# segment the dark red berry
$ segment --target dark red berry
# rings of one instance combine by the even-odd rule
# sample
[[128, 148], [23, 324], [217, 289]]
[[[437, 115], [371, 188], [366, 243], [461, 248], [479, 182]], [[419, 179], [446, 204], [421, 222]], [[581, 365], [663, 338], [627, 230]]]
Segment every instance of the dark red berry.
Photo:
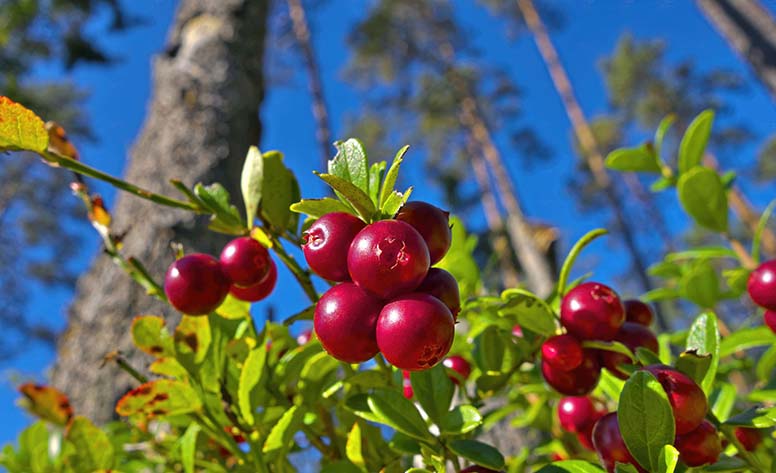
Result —
[[703, 421], [708, 409], [707, 399], [701, 388], [690, 378], [684, 374], [670, 367], [662, 365], [651, 365], [644, 368], [652, 374], [660, 383], [667, 395], [674, 414], [677, 435], [685, 434], [695, 429]]
[[543, 361], [553, 366], [553, 368], [565, 371], [569, 371], [578, 367], [582, 364], [584, 356], [583, 348], [581, 344], [577, 339], [570, 335], [565, 334], [550, 337], [543, 343], [541, 348]]
[[609, 473], [615, 472], [616, 463], [625, 463], [633, 465], [639, 472], [647, 472], [638, 463], [628, 450], [621, 435], [616, 412], [611, 412], [600, 418], [595, 424], [592, 435], [594, 447], [602, 464]]
[[228, 293], [231, 282], [217, 259], [207, 254], [195, 253], [183, 257], [173, 262], [169, 267], [165, 276], [164, 291], [170, 303], [179, 311], [188, 315], [204, 315], [213, 311], [221, 304]]
[[764, 322], [766, 326], [768, 326], [776, 335], [776, 311], [766, 310], [764, 314]]
[[572, 370], [566, 371], [556, 368], [542, 360], [541, 365], [541, 371], [546, 382], [553, 388], [560, 393], [569, 396], [579, 396], [587, 394], [594, 389], [600, 378], [601, 371], [596, 352], [593, 350], [585, 350], [582, 363], [576, 368]]
[[402, 380], [403, 394], [405, 398], [410, 399], [414, 396], [414, 392], [412, 387], [411, 382], [410, 372], [402, 370]]
[[273, 260], [270, 260], [269, 270], [265, 277], [258, 283], [254, 285], [246, 287], [239, 287], [233, 284], [230, 289], [230, 293], [236, 298], [248, 302], [256, 302], [264, 299], [272, 293], [277, 281], [277, 267]]
[[454, 318], [457, 319], [458, 314], [461, 310], [459, 289], [457, 281], [454, 276], [444, 269], [438, 268], [430, 268], [424, 280], [416, 290], [418, 292], [429, 294], [441, 300], [450, 310]]
[[229, 242], [223, 249], [220, 256], [220, 261], [225, 273], [229, 276], [233, 284], [242, 287], [252, 286], [262, 281], [269, 271], [271, 259], [268, 250], [256, 240], [250, 237], [239, 237]]
[[349, 249], [347, 262], [350, 276], [357, 285], [381, 298], [386, 299], [411, 291], [418, 287], [425, 277], [429, 268], [429, 256], [428, 249], [421, 235], [410, 225], [404, 222], [395, 220], [382, 220], [367, 226], [357, 234]]
[[716, 428], [710, 422], [703, 420], [695, 429], [685, 434], [677, 435], [674, 444], [680, 455], [680, 460], [688, 466], [692, 467], [696, 467], [707, 464], [712, 464], [716, 462], [721, 452], [722, 448], [721, 442]]
[[350, 363], [358, 363], [366, 361], [378, 354], [378, 348], [375, 336], [375, 329], [382, 305], [381, 301], [364, 291], [353, 283], [345, 282], [330, 288], [321, 298], [316, 305], [314, 316], [314, 327], [316, 335], [324, 349], [332, 356], [338, 360]]
[[[620, 328], [614, 340], [620, 342], [630, 349], [635, 354], [638, 347], [643, 347], [657, 354], [659, 349], [658, 341], [655, 335], [645, 326], [641, 324], [633, 322], [625, 322]], [[623, 354], [607, 350], [600, 350], [601, 363], [615, 376], [622, 379], [627, 379], [630, 375], [618, 367], [623, 364], [632, 364], [633, 362], [630, 358]]]
[[442, 363], [447, 368], [452, 370], [460, 376], [450, 376], [450, 378], [455, 384], [459, 384], [460, 379], [466, 380], [469, 376], [471, 372], [471, 366], [467, 360], [462, 357], [457, 355], [453, 355], [444, 359]]
[[428, 203], [417, 201], [405, 203], [396, 216], [397, 220], [403, 221], [413, 226], [422, 236], [428, 246], [430, 257], [430, 263], [434, 264], [442, 259], [447, 252], [451, 244], [452, 239], [452, 235], [449, 223], [449, 212], [444, 211]]
[[298, 345], [303, 345], [307, 344], [310, 340], [312, 336], [312, 331], [308, 329], [303, 332], [299, 335], [297, 336], [296, 340]]
[[345, 281], [350, 279], [347, 266], [347, 256], [350, 245], [357, 234], [365, 227], [365, 222], [350, 214], [342, 212], [334, 212], [322, 216], [311, 225], [304, 235], [304, 241], [303, 250], [305, 258], [312, 271], [325, 279], [332, 281]]
[[578, 285], [567, 293], [561, 302], [561, 321], [569, 333], [582, 340], [601, 340], [608, 341], [613, 339], [624, 321], [624, 308], [617, 294], [609, 287], [599, 283], [589, 282]]
[[451, 313], [441, 301], [427, 294], [413, 293], [395, 299], [384, 306], [377, 322], [376, 338], [380, 350], [388, 361], [398, 368], [409, 371], [423, 370], [430, 368], [440, 361], [448, 352], [452, 344], [454, 336], [454, 321]]
[[747, 451], [754, 451], [758, 447], [762, 440], [762, 434], [760, 430], [752, 428], [740, 427], [736, 427], [734, 430], [734, 434], [737, 439]]
[[566, 432], [582, 432], [586, 427], [591, 426], [600, 416], [591, 399], [586, 396], [570, 396], [561, 398], [557, 407], [558, 418], [561, 426]]
[[776, 311], [776, 260], [770, 260], [759, 265], [749, 276], [747, 289], [751, 299], [758, 305], [769, 310]]
[[623, 301], [625, 312], [626, 321], [640, 324], [646, 326], [650, 326], [653, 319], [653, 311], [649, 305], [639, 300], [633, 299]]
[[[593, 444], [593, 439], [592, 435], [594, 426], [596, 422], [592, 422], [582, 430], [576, 433], [576, 436], [580, 444], [586, 449], [590, 451], [595, 451], [595, 448]], [[604, 414], [600, 413], [598, 418]]]

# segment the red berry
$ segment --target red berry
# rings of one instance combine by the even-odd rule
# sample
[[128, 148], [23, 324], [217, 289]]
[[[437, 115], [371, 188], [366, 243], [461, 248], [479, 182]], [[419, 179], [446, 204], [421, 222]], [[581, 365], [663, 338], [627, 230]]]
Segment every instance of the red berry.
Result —
[[229, 242], [223, 249], [220, 256], [220, 261], [225, 273], [229, 276], [233, 284], [242, 287], [252, 286], [262, 281], [269, 271], [271, 259], [268, 250], [256, 240], [250, 237], [239, 237]]
[[[581, 431], [576, 433], [576, 436], [580, 444], [586, 449], [590, 451], [595, 451], [595, 448], [593, 444], [593, 439], [592, 435], [594, 426], [596, 422], [594, 421], [587, 426]], [[602, 414], [604, 413], [598, 413], [598, 419]]]
[[188, 315], [204, 315], [213, 311], [221, 304], [229, 291], [230, 281], [218, 260], [208, 254], [194, 253], [183, 257], [173, 262], [169, 267], [165, 276], [164, 291], [170, 303], [179, 311]]
[[563, 454], [556, 452], [552, 452], [550, 455], [550, 460], [554, 462], [566, 460], [568, 458], [563, 455]]
[[623, 301], [625, 313], [626, 321], [640, 324], [646, 326], [650, 326], [653, 319], [653, 311], [649, 305], [639, 300], [633, 299]]
[[754, 451], [758, 447], [762, 440], [762, 435], [760, 430], [752, 428], [740, 427], [735, 427], [734, 434], [737, 439], [747, 451]]
[[273, 260], [270, 260], [269, 270], [265, 277], [258, 283], [247, 287], [239, 287], [235, 285], [232, 285], [229, 292], [236, 298], [248, 302], [256, 302], [264, 299], [272, 293], [277, 281], [277, 267]]
[[764, 314], [764, 322], [776, 335], [776, 311], [768, 310], [766, 310]]
[[416, 290], [418, 292], [429, 294], [441, 300], [450, 310], [455, 320], [461, 309], [459, 288], [457, 281], [452, 274], [445, 270], [440, 268], [430, 268], [424, 280]]
[[676, 425], [676, 435], [686, 434], [699, 426], [705, 417], [708, 407], [706, 396], [700, 387], [690, 378], [684, 374], [670, 367], [662, 365], [651, 365], [644, 368], [652, 374], [661, 384], [667, 395], [672, 408]]
[[405, 398], [410, 399], [414, 396], [414, 392], [411, 383], [410, 372], [406, 371], [402, 371], [402, 375], [403, 379], [402, 380], [403, 394]]
[[[469, 376], [471, 372], [471, 367], [468, 361], [462, 357], [457, 355], [453, 355], [444, 359], [442, 363], [447, 368], [451, 369], [459, 375], [461, 379], [466, 380]], [[455, 384], [459, 384], [459, 378], [454, 376], [450, 376], [450, 378]]]
[[299, 335], [297, 336], [296, 340], [298, 345], [303, 345], [307, 344], [310, 340], [312, 336], [312, 331], [308, 329], [303, 332]]
[[386, 299], [411, 291], [418, 287], [425, 277], [429, 268], [429, 256], [428, 249], [421, 235], [409, 224], [395, 220], [382, 220], [367, 226], [357, 234], [350, 247], [347, 258], [349, 274], [357, 285], [381, 298]]
[[321, 298], [316, 305], [314, 316], [314, 326], [315, 332], [322, 346], [330, 355], [339, 360], [350, 363], [358, 363], [366, 361], [375, 356], [379, 352], [375, 336], [375, 329], [382, 305], [381, 301], [364, 291], [353, 283], [344, 282], [330, 288]]
[[599, 283], [589, 282], [579, 285], [567, 293], [561, 304], [561, 321], [569, 333], [582, 340], [603, 340], [608, 341], [613, 339], [624, 321], [624, 308], [617, 294], [609, 287]]
[[541, 363], [541, 371], [546, 382], [557, 391], [562, 394], [569, 396], [579, 396], [587, 394], [594, 389], [600, 378], [600, 367], [597, 355], [594, 350], [585, 350], [582, 363], [575, 369], [568, 371], [561, 370], [549, 364], [543, 359]]
[[449, 212], [444, 211], [430, 204], [418, 201], [405, 203], [396, 216], [397, 220], [403, 221], [413, 226], [422, 236], [428, 246], [430, 257], [430, 263], [434, 264], [442, 259], [447, 252], [451, 244], [452, 238], [451, 229], [449, 223]]
[[521, 338], [523, 337], [523, 333], [522, 329], [520, 325], [514, 325], [512, 329], [512, 334], [514, 337]]
[[591, 399], [585, 396], [571, 396], [561, 398], [557, 407], [557, 411], [560, 424], [563, 429], [568, 432], [582, 432], [586, 427], [591, 426], [600, 416]]
[[680, 455], [680, 460], [688, 466], [695, 467], [716, 462], [722, 450], [721, 442], [716, 428], [709, 422], [705, 420], [693, 430], [685, 434], [677, 435], [674, 444]]
[[633, 465], [639, 472], [647, 472], [638, 463], [628, 450], [621, 435], [616, 412], [611, 412], [600, 418], [595, 424], [592, 435], [594, 447], [601, 462], [607, 471], [611, 473], [615, 471], [616, 463], [625, 463]]
[[378, 319], [376, 332], [377, 344], [387, 360], [398, 368], [409, 371], [425, 370], [435, 365], [448, 353], [454, 339], [454, 321], [451, 313], [441, 301], [427, 294], [413, 293], [395, 299], [384, 306]]
[[541, 349], [543, 362], [550, 364], [553, 368], [565, 371], [573, 370], [581, 365], [584, 357], [583, 347], [577, 339], [570, 335], [565, 334], [550, 337], [543, 343]]
[[759, 265], [749, 276], [747, 289], [751, 299], [758, 305], [769, 310], [776, 311], [776, 260], [770, 260]]
[[[614, 340], [622, 343], [627, 347], [635, 354], [637, 347], [643, 347], [657, 354], [659, 347], [657, 338], [646, 326], [633, 322], [625, 322], [620, 328]], [[634, 363], [626, 355], [607, 350], [600, 350], [601, 363], [615, 376], [622, 379], [627, 379], [630, 374], [618, 368], [620, 365]]]
[[327, 280], [340, 282], [349, 280], [347, 264], [347, 256], [350, 245], [357, 234], [365, 227], [365, 222], [350, 214], [342, 212], [334, 212], [322, 216], [311, 225], [304, 235], [303, 251], [306, 260], [312, 271]]

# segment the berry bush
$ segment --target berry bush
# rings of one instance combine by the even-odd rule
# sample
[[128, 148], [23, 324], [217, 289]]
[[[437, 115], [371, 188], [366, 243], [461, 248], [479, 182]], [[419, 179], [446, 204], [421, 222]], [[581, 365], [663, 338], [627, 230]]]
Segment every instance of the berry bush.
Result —
[[[248, 151], [241, 179], [243, 217], [221, 184], [187, 186], [172, 180], [181, 199], [153, 193], [98, 171], [74, 159], [62, 142], [50, 141], [42, 121], [27, 108], [0, 97], [0, 151], [36, 152], [45, 163], [74, 172], [73, 193], [83, 201], [108, 253], [150, 296], [168, 302], [183, 315], [175, 328], [156, 315], [137, 315], [130, 328], [134, 344], [152, 360], [149, 366], [132, 367], [117, 353], [112, 360], [138, 381], [115, 405], [121, 421], [98, 427], [72, 409], [65, 394], [54, 387], [27, 383], [19, 386], [23, 406], [39, 419], [0, 453], [0, 464], [11, 472], [227, 472], [293, 472], [299, 461], [318, 463], [321, 472], [683, 472], [776, 472], [776, 260], [760, 261], [759, 241], [774, 205], [764, 211], [749, 252], [729, 231], [727, 192], [732, 179], [701, 163], [714, 114], [703, 111], [683, 134], [674, 168], [661, 159], [662, 138], [671, 121], [663, 121], [652, 143], [611, 153], [606, 162], [613, 171], [655, 173], [654, 191], [676, 189], [679, 204], [695, 223], [730, 244], [689, 248], [656, 261], [650, 272], [665, 284], [640, 298], [623, 300], [614, 288], [588, 277], [569, 280], [574, 261], [589, 243], [607, 232], [594, 229], [575, 244], [564, 261], [553, 292], [543, 298], [520, 287], [489, 295], [481, 286], [472, 251], [475, 243], [457, 219], [430, 203], [408, 200], [413, 189], [395, 190], [406, 147], [391, 162], [370, 163], [356, 139], [336, 143], [337, 152], [320, 178], [333, 190], [332, 197], [303, 200], [296, 179], [278, 152]], [[139, 261], [123, 253], [101, 200], [90, 192], [85, 177], [104, 180], [129, 193], [159, 204], [210, 216], [210, 230], [234, 236], [217, 258], [172, 245], [165, 281], [158, 283]], [[311, 302], [305, 310], [258, 327], [251, 315], [251, 304], [271, 295], [280, 271], [290, 271]], [[689, 328], [673, 332], [653, 331], [654, 303], [676, 300], [688, 311]], [[527, 445], [502, 452], [482, 440], [482, 434], [498, 426], [525, 430]], [[731, 329], [715, 312], [716, 306], [739, 298], [760, 321]]]

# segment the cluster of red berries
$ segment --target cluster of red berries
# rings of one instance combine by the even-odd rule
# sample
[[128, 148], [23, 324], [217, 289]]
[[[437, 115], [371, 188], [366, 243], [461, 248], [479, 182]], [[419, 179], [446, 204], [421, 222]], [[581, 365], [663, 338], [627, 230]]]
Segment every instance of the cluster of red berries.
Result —
[[776, 260], [770, 260], [759, 265], [749, 276], [747, 288], [751, 299], [759, 306], [765, 308], [764, 319], [765, 324], [776, 334]]
[[273, 291], [277, 278], [277, 269], [266, 248], [253, 238], [247, 237], [241, 237], [231, 240], [223, 249], [218, 260], [209, 254], [197, 253], [187, 255], [173, 262], [168, 268], [164, 283], [164, 291], [170, 303], [178, 310], [188, 315], [205, 315], [216, 309], [230, 293], [238, 299], [249, 302], [255, 302], [265, 298]]
[[439, 268], [429, 268], [444, 257], [450, 246], [452, 237], [447, 213], [428, 203], [411, 201], [403, 206], [394, 219], [382, 220], [368, 225], [353, 215], [337, 212], [324, 215], [311, 225], [305, 234], [304, 255], [310, 269], [323, 278], [338, 283], [326, 292], [317, 303], [314, 316], [314, 330], [324, 349], [333, 357], [349, 363], [365, 362], [381, 351], [389, 362], [398, 368], [410, 371], [429, 369], [447, 354], [453, 341], [455, 320], [461, 308], [457, 282], [451, 274]]
[[567, 293], [560, 304], [561, 322], [568, 333], [548, 338], [542, 345], [541, 371], [547, 383], [560, 393], [569, 396], [582, 396], [593, 390], [599, 381], [601, 368], [605, 366], [612, 374], [624, 380], [629, 376], [620, 366], [631, 361], [626, 355], [608, 350], [585, 349], [581, 343], [586, 340], [619, 341], [634, 352], [640, 346], [658, 352], [658, 340], [648, 327], [654, 317], [649, 306], [639, 300], [628, 300], [623, 304], [617, 294], [608, 286], [594, 282], [587, 282], [577, 286]]

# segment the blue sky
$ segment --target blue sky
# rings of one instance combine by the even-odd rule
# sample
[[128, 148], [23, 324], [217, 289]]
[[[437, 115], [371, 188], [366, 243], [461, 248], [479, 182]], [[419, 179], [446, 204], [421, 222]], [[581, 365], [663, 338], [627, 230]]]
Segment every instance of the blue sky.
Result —
[[[567, 20], [563, 29], [552, 35], [588, 117], [606, 111], [605, 91], [597, 64], [602, 57], [611, 52], [619, 36], [628, 31], [638, 39], [663, 38], [667, 43], [667, 59], [675, 61], [691, 58], [703, 68], [725, 67], [742, 73], [750, 85], [747, 93], [729, 97], [735, 112], [728, 118], [745, 120], [757, 136], [755, 144], [742, 150], [740, 164], [749, 163], [763, 137], [776, 131], [776, 108], [762, 87], [695, 7], [695, 1], [567, 1], [555, 2], [564, 9]], [[570, 125], [533, 42], [525, 34], [513, 42], [504, 40], [505, 27], [474, 1], [459, 1], [461, 18], [487, 60], [506, 66], [523, 91], [523, 123], [530, 125], [554, 151], [554, 159], [526, 170], [515, 159], [505, 156], [529, 216], [557, 225], [563, 232], [563, 248], [568, 248], [579, 235], [608, 221], [606, 213], [580, 215], [567, 188], [573, 153], [569, 145]], [[67, 75], [92, 93], [86, 107], [98, 141], [79, 145], [85, 161], [110, 173], [121, 174], [129, 150], [143, 120], [149, 96], [151, 56], [162, 49], [175, 4], [166, 0], [148, 0], [141, 2], [124, 2], [132, 11], [148, 19], [149, 23], [124, 34], [104, 36], [103, 43], [122, 60], [111, 68], [81, 67], [68, 74], [57, 67], [41, 67], [40, 78]], [[316, 197], [325, 191], [310, 171], [320, 161], [306, 85], [301, 74], [293, 83], [269, 88], [262, 112], [264, 124], [263, 149], [280, 149], [298, 176], [305, 196]], [[345, 116], [355, 114], [359, 108], [358, 93], [344, 79], [341, 70], [348, 59], [344, 39], [350, 24], [363, 13], [361, 0], [330, 0], [312, 19], [325, 90], [337, 138]], [[29, 418], [12, 404], [16, 397], [11, 380], [22, 377], [42, 379], [55, 354], [49, 350], [34, 346], [1, 369], [0, 404], [4, 421], [0, 426], [0, 444], [13, 440]], [[595, 269], [598, 277], [605, 281], [624, 271], [626, 263], [619, 246], [597, 242], [580, 264], [587, 269]], [[55, 327], [64, 327], [70, 292], [56, 291], [31, 303], [30, 312]], [[410, 152], [404, 178], [417, 186], [415, 198], [439, 202], [439, 194], [422, 172], [422, 156]], [[303, 297], [288, 273], [281, 271], [278, 289], [270, 300], [255, 307], [258, 314], [266, 303], [283, 300], [282, 308], [290, 313], [303, 307]], [[87, 227], [79, 254], [84, 269], [98, 248], [98, 240]], [[760, 206], [774, 197], [772, 187], [745, 185], [748, 196]], [[673, 229], [687, 228], [687, 220], [674, 210], [666, 214]], [[110, 188], [99, 186], [109, 205], [116, 195]], [[673, 196], [661, 197], [660, 205], [673, 205]], [[482, 219], [474, 216], [468, 224], [474, 227], [482, 226]], [[90, 27], [103, 32], [100, 21]]]

